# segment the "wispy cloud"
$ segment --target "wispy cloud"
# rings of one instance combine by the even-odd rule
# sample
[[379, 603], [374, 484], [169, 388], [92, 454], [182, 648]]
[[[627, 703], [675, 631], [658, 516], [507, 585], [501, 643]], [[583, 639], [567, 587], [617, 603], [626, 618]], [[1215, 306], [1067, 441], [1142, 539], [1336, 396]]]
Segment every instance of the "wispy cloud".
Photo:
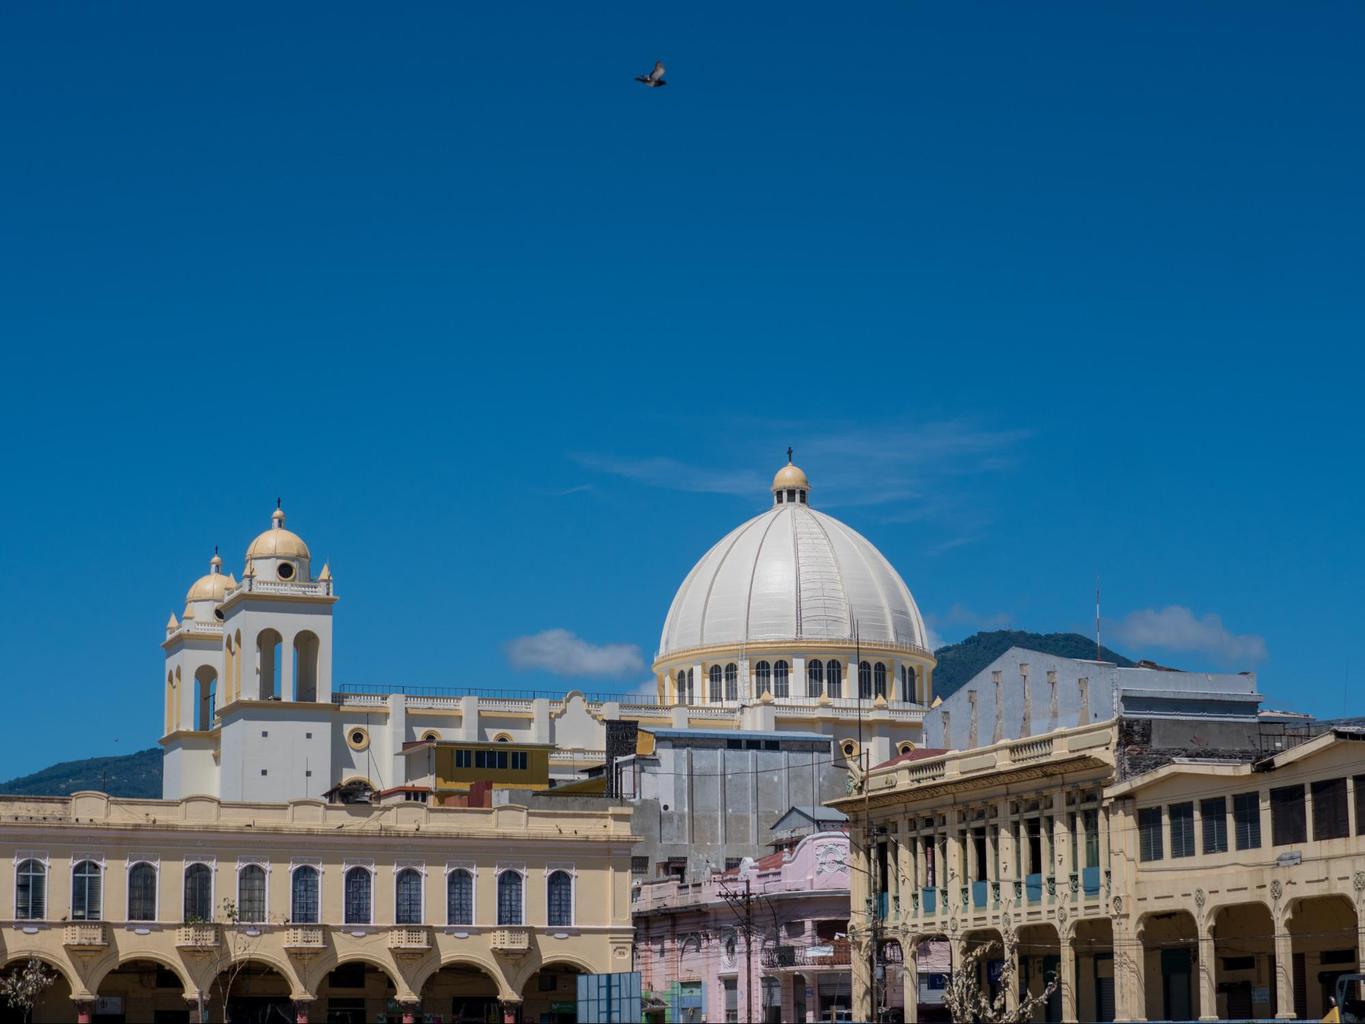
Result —
[[593, 490], [593, 485], [585, 483], [551, 492], [551, 497], [564, 497]]
[[805, 423], [736, 423], [729, 434], [750, 439], [737, 457], [745, 459], [745, 466], [703, 466], [658, 454], [636, 457], [598, 453], [578, 453], [571, 457], [586, 468], [658, 488], [759, 498], [766, 492], [774, 468], [787, 442], [796, 445], [796, 461], [812, 475], [812, 503], [822, 508], [869, 507], [885, 521], [950, 524], [951, 533], [935, 550], [944, 551], [975, 539], [986, 520], [988, 503], [970, 499], [977, 478], [1001, 473], [1015, 465], [1019, 446], [1031, 436], [1030, 430], [991, 429], [967, 418], [913, 423], [900, 420], [880, 426], [834, 424], [815, 434]]
[[750, 470], [719, 470], [690, 465], [669, 457], [657, 456], [636, 458], [580, 453], [572, 456], [580, 465], [596, 471], [625, 478], [650, 486], [684, 491], [738, 495], [751, 495], [762, 492], [768, 482], [759, 474]]
[[1134, 652], [1155, 648], [1207, 655], [1222, 663], [1241, 665], [1253, 664], [1264, 660], [1268, 653], [1264, 638], [1255, 634], [1235, 634], [1226, 628], [1218, 615], [1210, 613], [1198, 617], [1187, 607], [1169, 606], [1162, 609], [1144, 609], [1130, 613], [1111, 629], [1118, 639]]
[[640, 648], [633, 644], [591, 644], [567, 629], [550, 629], [514, 639], [507, 644], [505, 650], [509, 662], [514, 668], [522, 670], [537, 669], [564, 676], [617, 676], [640, 670], [645, 665]]

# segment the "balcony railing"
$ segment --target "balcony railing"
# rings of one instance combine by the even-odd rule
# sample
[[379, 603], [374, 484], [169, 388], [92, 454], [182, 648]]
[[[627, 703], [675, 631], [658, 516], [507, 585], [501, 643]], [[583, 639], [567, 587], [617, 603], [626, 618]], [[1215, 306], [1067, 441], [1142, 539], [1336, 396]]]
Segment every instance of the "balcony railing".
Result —
[[98, 950], [107, 947], [108, 939], [105, 924], [97, 923], [75, 923], [67, 924], [64, 929], [63, 942], [64, 946], [73, 950]]
[[523, 927], [504, 927], [493, 930], [491, 938], [491, 948], [496, 952], [511, 955], [520, 955], [529, 951], [530, 943], [530, 929]]
[[209, 950], [217, 947], [219, 943], [218, 927], [213, 924], [190, 924], [181, 926], [176, 929], [175, 943], [177, 947], [187, 950]]
[[808, 946], [782, 945], [762, 950], [760, 959], [762, 967], [769, 969], [780, 968], [835, 967], [851, 965], [851, 948], [847, 939], [836, 939], [826, 943], [817, 942]]
[[399, 955], [422, 955], [430, 949], [430, 939], [428, 931], [425, 927], [415, 926], [398, 926], [389, 931], [387, 944], [389, 949]]
[[286, 930], [284, 938], [284, 946], [288, 951], [296, 953], [306, 953], [320, 951], [325, 945], [324, 930], [321, 926], [291, 926]]

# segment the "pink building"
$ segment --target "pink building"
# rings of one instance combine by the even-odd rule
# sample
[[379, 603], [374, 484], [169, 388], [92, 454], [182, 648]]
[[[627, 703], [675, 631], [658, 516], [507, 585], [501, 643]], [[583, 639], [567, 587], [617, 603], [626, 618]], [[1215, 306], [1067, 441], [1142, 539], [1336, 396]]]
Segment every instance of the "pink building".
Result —
[[[636, 958], [651, 1019], [667, 1023], [690, 1021], [811, 1021], [844, 1019], [851, 1004], [851, 979], [847, 925], [849, 913], [849, 843], [844, 832], [817, 832], [757, 861], [750, 860], [701, 882], [683, 883], [672, 877], [640, 882], [634, 894], [633, 909], [636, 931]], [[746, 892], [753, 937], [752, 952], [746, 941]]]

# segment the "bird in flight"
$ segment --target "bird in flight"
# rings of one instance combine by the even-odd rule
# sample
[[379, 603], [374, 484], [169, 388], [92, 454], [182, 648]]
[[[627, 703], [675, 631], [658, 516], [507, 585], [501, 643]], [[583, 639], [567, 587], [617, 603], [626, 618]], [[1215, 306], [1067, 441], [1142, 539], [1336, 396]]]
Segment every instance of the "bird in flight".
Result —
[[656, 61], [654, 67], [648, 74], [636, 76], [635, 80], [649, 87], [654, 88], [665, 86], [667, 83], [664, 78], [666, 69], [661, 61]]

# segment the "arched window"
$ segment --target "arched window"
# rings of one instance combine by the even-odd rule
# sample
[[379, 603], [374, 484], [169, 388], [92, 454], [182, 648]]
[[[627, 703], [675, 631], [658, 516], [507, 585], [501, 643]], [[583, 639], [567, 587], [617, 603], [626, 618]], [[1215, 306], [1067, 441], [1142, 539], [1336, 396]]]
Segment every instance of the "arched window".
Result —
[[472, 925], [474, 921], [474, 886], [472, 873], [465, 869], [457, 869], [450, 872], [447, 879], [447, 907], [448, 925]]
[[523, 925], [523, 877], [518, 871], [509, 869], [499, 873], [497, 883], [497, 905], [498, 925]]
[[823, 664], [820, 660], [816, 659], [807, 662], [806, 672], [807, 676], [807, 696], [814, 698], [821, 696], [823, 685]]
[[344, 876], [344, 924], [370, 924], [372, 920], [372, 880], [370, 872], [366, 868], [357, 866], [349, 869]]
[[695, 702], [695, 678], [693, 669], [688, 669], [686, 675], [686, 686], [687, 698], [685, 703], [690, 705]]
[[761, 661], [756, 664], [755, 669], [756, 684], [757, 694], [760, 696], [770, 689], [771, 679], [771, 669], [769, 663], [765, 661]]
[[827, 666], [827, 693], [830, 698], [837, 699], [842, 697], [842, 665], [839, 661], [831, 660]]
[[127, 915], [129, 921], [154, 921], [157, 917], [157, 870], [151, 863], [139, 862], [131, 867], [128, 873], [128, 908]]
[[773, 693], [774, 697], [785, 698], [789, 696], [789, 664], [784, 660], [778, 660], [774, 665], [774, 674]]
[[[184, 919], [188, 922], [207, 922], [213, 920], [212, 891], [212, 872], [207, 865], [200, 863], [190, 865], [185, 869], [183, 912]], [[155, 905], [155, 874], [149, 864], [139, 864], [130, 875], [130, 920], [153, 920]], [[135, 918], [132, 911], [134, 896], [134, 876], [144, 869], [149, 882], [150, 898], [146, 917]]]
[[722, 680], [722, 668], [718, 665], [712, 665], [709, 671], [709, 689], [708, 700], [711, 702], [719, 702], [723, 699]]
[[859, 698], [863, 699], [871, 699], [872, 694], [871, 668], [870, 663], [864, 661], [859, 664], [858, 671]]
[[573, 881], [570, 874], [563, 870], [555, 870], [547, 878], [548, 925], [552, 927], [567, 927], [573, 925]]
[[310, 866], [299, 866], [292, 874], [291, 922], [295, 924], [319, 924], [320, 880], [318, 869]]
[[676, 677], [676, 693], [675, 698], [677, 704], [685, 704], [689, 703], [686, 693], [687, 685], [687, 674], [684, 670], [679, 670]]
[[46, 906], [46, 869], [43, 863], [36, 859], [27, 859], [20, 863], [16, 872], [16, 918], [20, 920], [39, 920], [45, 918]]
[[85, 859], [74, 866], [72, 874], [72, 890], [71, 913], [72, 921], [100, 921], [102, 916], [102, 872], [99, 864]]
[[874, 692], [875, 696], [885, 697], [887, 693], [887, 682], [886, 667], [883, 663], [879, 662], [874, 666]]
[[729, 663], [725, 668], [725, 699], [729, 701], [734, 701], [738, 700], [738, 666], [734, 663]]
[[918, 701], [916, 671], [913, 666], [902, 666], [903, 675], [901, 699], [908, 701]]
[[242, 867], [238, 874], [238, 920], [244, 923], [263, 923], [266, 919], [266, 873], [260, 865], [252, 864]]
[[316, 634], [305, 630], [296, 635], [293, 643], [295, 663], [294, 682], [295, 700], [300, 701], [313, 702], [317, 700], [317, 679], [318, 657], [320, 644]]
[[422, 923], [422, 876], [415, 868], [404, 868], [398, 872], [395, 882], [395, 923], [401, 925], [416, 925]]

